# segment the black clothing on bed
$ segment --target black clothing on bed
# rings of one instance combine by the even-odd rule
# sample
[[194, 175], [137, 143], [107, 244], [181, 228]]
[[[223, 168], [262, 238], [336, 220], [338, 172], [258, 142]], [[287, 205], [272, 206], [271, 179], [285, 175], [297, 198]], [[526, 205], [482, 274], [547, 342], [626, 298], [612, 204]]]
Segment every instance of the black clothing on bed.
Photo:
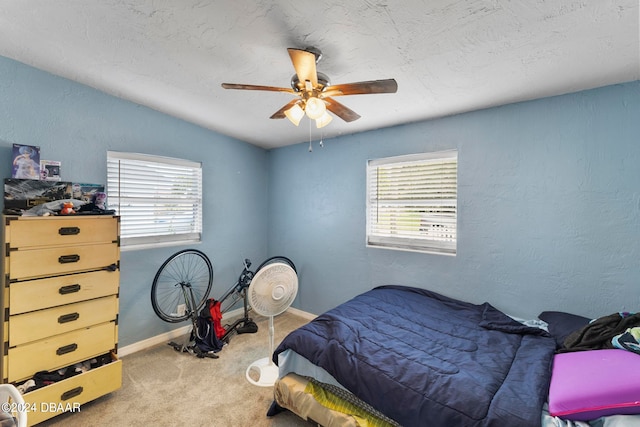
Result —
[[615, 348], [612, 342], [613, 337], [623, 333], [629, 328], [640, 326], [640, 313], [631, 314], [619, 313], [615, 313], [598, 318], [582, 328], [574, 332], [567, 337], [564, 342], [564, 349], [559, 350], [559, 352], [564, 352], [605, 349], [611, 349]]

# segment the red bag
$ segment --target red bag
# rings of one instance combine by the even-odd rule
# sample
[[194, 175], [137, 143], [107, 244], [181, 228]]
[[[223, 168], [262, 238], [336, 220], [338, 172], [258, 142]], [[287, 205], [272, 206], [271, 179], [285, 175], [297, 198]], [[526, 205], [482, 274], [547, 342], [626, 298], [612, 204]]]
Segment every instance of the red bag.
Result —
[[215, 333], [218, 338], [222, 338], [222, 336], [227, 332], [224, 328], [221, 323], [222, 315], [220, 305], [220, 301], [210, 298], [207, 303], [208, 305], [211, 318], [214, 328]]

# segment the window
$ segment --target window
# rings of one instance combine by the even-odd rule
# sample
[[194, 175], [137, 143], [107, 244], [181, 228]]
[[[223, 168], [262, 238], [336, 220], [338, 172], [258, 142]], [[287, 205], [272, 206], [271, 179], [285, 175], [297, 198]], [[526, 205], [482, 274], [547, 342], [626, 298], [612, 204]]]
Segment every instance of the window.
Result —
[[178, 159], [131, 153], [114, 152], [108, 151], [107, 156], [107, 194], [109, 208], [115, 209], [121, 218], [121, 247], [146, 247], [162, 245], [175, 245], [200, 241], [202, 229], [202, 170], [201, 163]]
[[456, 255], [457, 223], [457, 150], [428, 153], [372, 160], [368, 161], [367, 170], [367, 246], [452, 255]]

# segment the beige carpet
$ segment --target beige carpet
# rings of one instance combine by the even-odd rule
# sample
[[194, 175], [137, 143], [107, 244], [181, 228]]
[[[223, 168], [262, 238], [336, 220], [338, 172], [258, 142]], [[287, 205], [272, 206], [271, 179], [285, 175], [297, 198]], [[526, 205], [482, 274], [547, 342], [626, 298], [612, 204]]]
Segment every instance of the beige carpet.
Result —
[[[219, 354], [219, 359], [201, 359], [185, 353], [178, 353], [168, 345], [160, 345], [123, 357], [123, 385], [121, 389], [82, 406], [80, 412], [62, 414], [38, 425], [71, 427], [100, 426], [204, 426], [226, 427], [263, 426], [283, 427], [296, 426], [309, 427], [315, 425], [305, 421], [288, 412], [279, 414], [272, 418], [267, 418], [266, 413], [273, 399], [273, 388], [254, 386], [246, 380], [245, 371], [252, 362], [269, 355], [268, 319], [255, 315], [254, 319], [260, 328], [257, 334], [233, 335], [229, 343]], [[285, 312], [275, 318], [275, 343], [279, 343], [288, 332], [306, 323], [307, 319]]]

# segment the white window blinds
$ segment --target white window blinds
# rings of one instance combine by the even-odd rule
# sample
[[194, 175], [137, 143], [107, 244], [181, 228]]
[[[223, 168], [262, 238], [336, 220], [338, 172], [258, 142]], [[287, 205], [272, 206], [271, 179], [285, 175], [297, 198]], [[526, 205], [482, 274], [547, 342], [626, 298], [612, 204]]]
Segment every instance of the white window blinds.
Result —
[[455, 255], [457, 234], [457, 150], [436, 152], [373, 160], [369, 161], [367, 167], [367, 246]]
[[107, 155], [107, 198], [109, 208], [116, 210], [121, 219], [121, 243], [123, 247], [140, 245], [147, 246], [178, 244], [200, 241], [202, 229], [202, 168], [200, 163], [178, 159], [132, 153], [113, 152], [109, 151]]

